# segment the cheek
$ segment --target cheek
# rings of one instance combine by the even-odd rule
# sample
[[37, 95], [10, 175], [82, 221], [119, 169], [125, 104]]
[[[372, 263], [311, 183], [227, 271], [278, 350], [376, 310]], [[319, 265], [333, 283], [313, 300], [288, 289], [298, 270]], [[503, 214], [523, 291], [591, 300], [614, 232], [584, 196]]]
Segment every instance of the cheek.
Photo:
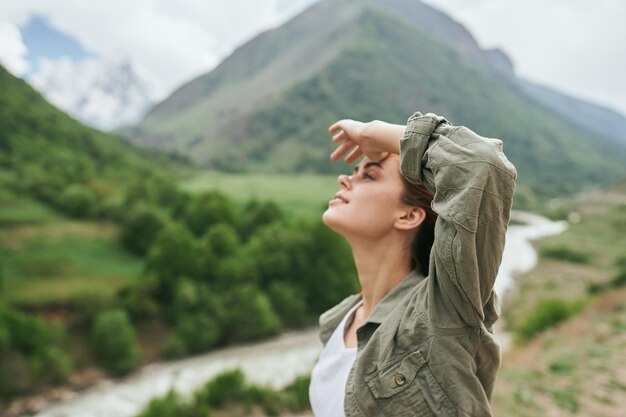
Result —
[[382, 235], [393, 228], [397, 206], [392, 203], [396, 196], [386, 195], [379, 195], [374, 198], [353, 198], [349, 204], [329, 207], [324, 213], [322, 217], [323, 222], [329, 227], [335, 231], [341, 234], [359, 235], [371, 237]]

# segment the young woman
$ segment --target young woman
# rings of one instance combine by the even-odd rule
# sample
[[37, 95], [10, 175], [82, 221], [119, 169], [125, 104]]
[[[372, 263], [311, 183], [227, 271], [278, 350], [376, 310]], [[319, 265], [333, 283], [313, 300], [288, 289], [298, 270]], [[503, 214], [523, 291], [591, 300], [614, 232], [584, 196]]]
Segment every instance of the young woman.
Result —
[[348, 164], [364, 156], [351, 175], [338, 176], [340, 188], [323, 215], [324, 223], [345, 238], [351, 246], [362, 292], [348, 297], [320, 317], [320, 337], [325, 347], [312, 373], [310, 389], [311, 404], [316, 417], [355, 416], [491, 416], [490, 401], [501, 353], [492, 333], [492, 326], [498, 317], [496, 296], [492, 289], [501, 260], [516, 178], [516, 170], [503, 154], [501, 140], [481, 137], [467, 128], [453, 126], [443, 117], [419, 112], [410, 117], [406, 126], [377, 121], [366, 123], [349, 120], [338, 121], [329, 128], [338, 147], [331, 155], [332, 161], [344, 157]]

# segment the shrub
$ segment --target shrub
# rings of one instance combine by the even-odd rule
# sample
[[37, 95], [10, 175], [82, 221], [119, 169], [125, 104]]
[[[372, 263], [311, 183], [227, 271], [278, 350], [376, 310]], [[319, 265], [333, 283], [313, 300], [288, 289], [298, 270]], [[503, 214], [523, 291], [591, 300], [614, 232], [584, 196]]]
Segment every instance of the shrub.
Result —
[[92, 328], [92, 345], [98, 359], [105, 369], [115, 375], [120, 375], [128, 372], [137, 366], [141, 356], [139, 347], [134, 330], [126, 312], [120, 309], [106, 311], [97, 316]]
[[158, 235], [155, 241], [150, 248], [146, 261], [146, 269], [157, 277], [159, 299], [164, 302], [169, 302], [172, 298], [179, 277], [185, 276], [186, 277], [194, 278], [198, 275], [199, 257], [198, 243], [188, 229], [182, 225], [176, 223], [164, 228]]
[[273, 306], [284, 324], [289, 325], [295, 325], [302, 324], [306, 315], [306, 303], [304, 295], [299, 292], [293, 285], [282, 282], [276, 282], [271, 284], [269, 291], [269, 296]]
[[69, 186], [63, 191], [60, 202], [63, 210], [71, 216], [80, 217], [88, 217], [94, 213], [96, 208], [96, 198], [92, 191], [83, 185], [79, 184], [74, 184]]
[[310, 377], [309, 375], [297, 377], [285, 390], [285, 394], [287, 395], [288, 405], [291, 411], [298, 412], [310, 409], [309, 395]]
[[219, 324], [209, 315], [202, 313], [194, 313], [180, 317], [175, 331], [189, 352], [194, 353], [202, 352], [216, 345], [220, 340], [221, 334]]
[[31, 365], [37, 381], [41, 384], [57, 384], [66, 381], [72, 370], [72, 361], [66, 354], [56, 347], [52, 346], [47, 349], [39, 355], [35, 356], [31, 359]]
[[560, 246], [555, 247], [547, 247], [541, 248], [540, 252], [543, 257], [575, 263], [582, 264], [589, 264], [589, 256], [586, 254], [566, 247]]
[[150, 208], [141, 204], [133, 210], [128, 217], [124, 220], [121, 233], [121, 240], [124, 246], [135, 254], [141, 255], [145, 255], [161, 230], [165, 227], [167, 221], [166, 217], [154, 208]]
[[161, 348], [161, 355], [166, 358], [171, 359], [179, 358], [188, 355], [188, 350], [186, 345], [182, 338], [176, 333], [172, 333], [167, 339]]
[[240, 287], [236, 287], [225, 294], [225, 320], [224, 327], [228, 340], [233, 341], [241, 341], [252, 340], [257, 338], [275, 333], [279, 328], [281, 324], [279, 319], [274, 311], [268, 298], [257, 288], [251, 285], [245, 285]]
[[203, 243], [206, 244], [210, 251], [218, 257], [225, 257], [233, 255], [237, 250], [240, 244], [239, 242], [239, 238], [235, 229], [231, 225], [224, 223], [220, 223], [210, 227], [205, 234], [203, 238]]
[[181, 409], [185, 407], [180, 397], [173, 391], [171, 389], [166, 396], [159, 398], [152, 399], [144, 409], [137, 417], [168, 417], [181, 416]]
[[72, 369], [72, 363], [69, 357], [62, 351], [60, 346], [64, 336], [64, 330], [60, 325], [48, 326], [39, 318], [30, 316], [0, 305], [0, 396], [10, 396], [31, 391], [41, 384], [52, 383], [60, 383], [66, 381]]
[[613, 288], [620, 288], [626, 286], [626, 268], [623, 268], [615, 277], [614, 276], [610, 282], [610, 286]]
[[546, 329], [554, 326], [564, 321], [582, 309], [583, 303], [576, 301], [567, 301], [559, 299], [547, 299], [539, 302], [535, 308], [523, 321], [517, 329], [517, 336], [522, 340], [528, 340], [538, 333]]
[[266, 415], [270, 417], [278, 416], [281, 406], [284, 401], [279, 394], [279, 393], [270, 388], [257, 385], [249, 385], [246, 390], [244, 402], [247, 409], [251, 409], [255, 405], [260, 405]]
[[592, 295], [598, 294], [612, 288], [620, 288], [626, 286], [626, 267], [616, 274], [609, 282], [605, 283], [598, 283], [592, 282], [587, 285], [587, 292]]
[[214, 407], [223, 407], [227, 402], [244, 400], [246, 391], [245, 377], [243, 373], [240, 369], [236, 369], [223, 372], [219, 374], [205, 385], [203, 388], [196, 393], [196, 402]]

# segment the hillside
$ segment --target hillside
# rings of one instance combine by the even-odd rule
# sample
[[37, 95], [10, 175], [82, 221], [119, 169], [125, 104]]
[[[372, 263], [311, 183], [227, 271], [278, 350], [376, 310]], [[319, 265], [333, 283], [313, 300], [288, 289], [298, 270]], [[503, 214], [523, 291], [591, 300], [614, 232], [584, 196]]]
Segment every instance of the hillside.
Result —
[[605, 417], [623, 415], [623, 404], [626, 397], [626, 362], [623, 355], [626, 339], [626, 182], [611, 189], [578, 195], [574, 198], [559, 202], [562, 213], [574, 213], [568, 217], [573, 221], [564, 233], [543, 239], [536, 245], [540, 256], [537, 267], [518, 279], [515, 291], [505, 301], [503, 307], [505, 326], [521, 338], [504, 356], [494, 395], [494, 415], [522, 416], [570, 416], [574, 415]]
[[608, 183], [626, 175], [621, 163], [626, 153], [626, 146], [579, 128], [527, 94], [513, 78], [505, 56], [499, 51], [481, 51], [472, 38], [461, 26], [422, 3], [399, 0], [325, 0], [313, 6], [281, 27], [262, 34], [237, 50], [213, 71], [186, 84], [153, 109], [139, 126], [125, 133], [137, 144], [175, 149], [188, 155], [197, 162], [215, 168], [230, 171], [310, 172], [331, 173], [344, 172], [345, 166], [330, 163], [327, 156], [331, 148], [326, 129], [337, 117], [347, 117], [366, 120], [380, 119], [403, 124], [416, 109], [444, 114], [455, 124], [466, 125], [487, 136], [504, 138], [507, 154], [518, 167], [520, 184], [527, 185], [544, 195], [575, 191], [586, 185]]
[[108, 204], [118, 204], [125, 189], [129, 186], [162, 174], [168, 167], [173, 168], [178, 157], [161, 152], [139, 149], [114, 136], [97, 131], [81, 124], [49, 103], [24, 81], [13, 76], [0, 65], [0, 181], [2, 198], [11, 193], [32, 197], [51, 205], [72, 211], [67, 205], [75, 203], [82, 206], [88, 200], [103, 209]]

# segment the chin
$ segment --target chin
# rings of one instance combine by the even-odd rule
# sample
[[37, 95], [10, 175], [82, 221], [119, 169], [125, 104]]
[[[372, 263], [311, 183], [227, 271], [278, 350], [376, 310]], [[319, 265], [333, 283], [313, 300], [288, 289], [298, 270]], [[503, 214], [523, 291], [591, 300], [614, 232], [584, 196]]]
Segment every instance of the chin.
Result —
[[332, 213], [332, 208], [328, 208], [322, 215], [322, 220], [324, 224], [332, 230], [340, 234], [340, 230], [341, 228], [339, 219], [337, 219], [336, 213]]

